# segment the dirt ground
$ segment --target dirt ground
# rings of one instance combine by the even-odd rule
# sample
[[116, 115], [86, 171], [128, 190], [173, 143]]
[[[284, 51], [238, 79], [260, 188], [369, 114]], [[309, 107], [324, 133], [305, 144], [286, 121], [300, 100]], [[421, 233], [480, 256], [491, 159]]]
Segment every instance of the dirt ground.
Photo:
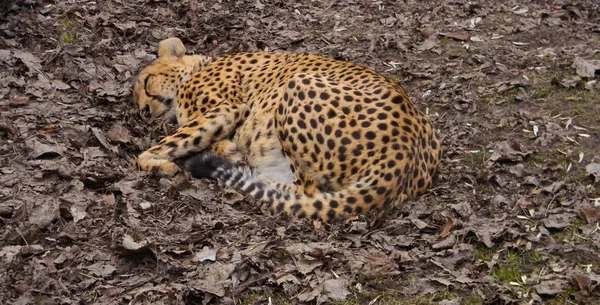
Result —
[[[596, 1], [384, 1], [182, 0], [40, 1], [0, 1], [0, 304], [475, 304], [600, 304], [600, 44], [600, 4]], [[235, 191], [222, 189], [209, 180], [155, 178], [135, 168], [135, 156], [175, 129], [172, 125], [143, 117], [131, 104], [131, 88], [137, 72], [155, 57], [157, 42], [171, 36], [181, 37], [191, 53], [215, 56], [241, 51], [263, 50], [309, 52], [367, 65], [402, 83], [417, 104], [428, 113], [444, 141], [444, 159], [434, 186], [427, 195], [409, 202], [379, 220], [372, 215], [347, 224], [326, 225], [267, 213]]]

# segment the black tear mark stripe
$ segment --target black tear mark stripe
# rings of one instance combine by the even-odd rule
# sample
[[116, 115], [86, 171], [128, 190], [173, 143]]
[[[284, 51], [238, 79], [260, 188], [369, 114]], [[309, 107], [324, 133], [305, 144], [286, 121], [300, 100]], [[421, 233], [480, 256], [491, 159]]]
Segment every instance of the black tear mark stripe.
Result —
[[158, 102], [167, 106], [169, 106], [173, 103], [173, 99], [159, 95], [153, 95], [149, 93], [147, 88], [148, 82], [150, 77], [155, 75], [147, 75], [144, 81], [144, 88], [146, 95], [150, 97], [154, 100], [158, 101]]

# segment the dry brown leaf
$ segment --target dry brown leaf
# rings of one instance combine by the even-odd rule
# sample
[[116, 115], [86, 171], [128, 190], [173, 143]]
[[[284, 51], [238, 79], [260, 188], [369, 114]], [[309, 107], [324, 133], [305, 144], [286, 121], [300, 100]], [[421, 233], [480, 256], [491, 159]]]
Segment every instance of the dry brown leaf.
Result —
[[588, 293], [591, 291], [591, 281], [587, 276], [583, 275], [579, 274], [581, 275], [575, 275], [571, 278], [579, 290]]
[[442, 238], [447, 236], [451, 231], [454, 226], [454, 219], [451, 217], [446, 217], [446, 222], [439, 236], [442, 237]]
[[468, 34], [462, 33], [455, 33], [447, 32], [443, 32], [438, 34], [441, 36], [451, 38], [460, 41], [468, 41], [470, 37]]
[[600, 221], [600, 211], [596, 208], [582, 208], [581, 211], [587, 223], [590, 224], [597, 222], [599, 219]]

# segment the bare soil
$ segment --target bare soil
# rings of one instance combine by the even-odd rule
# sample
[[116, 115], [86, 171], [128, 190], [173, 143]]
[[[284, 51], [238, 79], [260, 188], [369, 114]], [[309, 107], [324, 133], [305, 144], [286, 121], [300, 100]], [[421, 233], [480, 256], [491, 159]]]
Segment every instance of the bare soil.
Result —
[[[328, 1], [285, 1], [279, 0], [83, 1], [0, 1], [0, 304], [464, 304], [593, 304], [600, 301], [600, 55], [600, 6], [597, 1], [378, 1], [356, 0]], [[429, 193], [377, 218], [372, 215], [347, 224], [326, 225], [267, 213], [237, 191], [222, 189], [209, 180], [157, 178], [137, 170], [134, 157], [175, 128], [161, 121], [146, 118], [133, 108], [130, 91], [137, 72], [155, 57], [157, 42], [172, 35], [182, 38], [190, 53], [214, 56], [256, 50], [309, 52], [369, 66], [400, 82], [439, 130], [446, 150], [436, 183]]]

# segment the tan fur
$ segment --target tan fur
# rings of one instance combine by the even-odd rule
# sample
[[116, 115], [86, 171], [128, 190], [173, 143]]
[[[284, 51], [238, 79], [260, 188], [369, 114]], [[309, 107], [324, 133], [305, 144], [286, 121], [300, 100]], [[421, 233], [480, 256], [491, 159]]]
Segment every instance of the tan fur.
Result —
[[[134, 89], [135, 100], [140, 110], [147, 106], [153, 115], [175, 115], [180, 127], [175, 134], [168, 136], [139, 156], [138, 163], [142, 170], [157, 168], [166, 174], [174, 174], [177, 170], [174, 159], [209, 149], [230, 158], [221, 147], [231, 147], [245, 158], [250, 166], [267, 181], [282, 182], [293, 195], [285, 198], [265, 198], [275, 211], [326, 220], [346, 213], [358, 214], [424, 193], [430, 185], [441, 158], [441, 147], [435, 131], [425, 116], [421, 114], [398, 84], [365, 67], [308, 54], [258, 52], [237, 54], [211, 59], [199, 55], [186, 56], [183, 44], [175, 37], [159, 43], [159, 57], [141, 73]], [[171, 108], [158, 101], [156, 96], [167, 97], [173, 100]]]

